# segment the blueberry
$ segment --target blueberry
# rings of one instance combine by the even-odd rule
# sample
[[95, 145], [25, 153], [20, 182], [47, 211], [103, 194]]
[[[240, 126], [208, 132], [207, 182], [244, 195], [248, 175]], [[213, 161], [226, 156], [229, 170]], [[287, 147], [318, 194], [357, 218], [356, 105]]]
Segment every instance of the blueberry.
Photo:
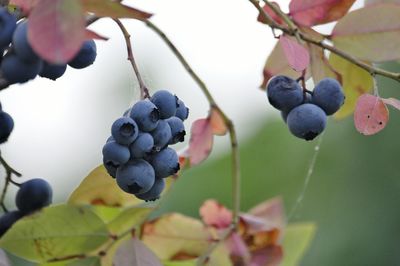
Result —
[[153, 96], [151, 98], [151, 102], [152, 102], [156, 105], [160, 112], [160, 118], [165, 119], [175, 115], [178, 105], [178, 99], [177, 97], [166, 90], [158, 90], [160, 91], [155, 92]]
[[166, 121], [167, 120], [159, 120], [159, 122], [157, 126], [151, 133], [152, 136], [154, 140], [154, 150], [157, 151], [161, 150], [163, 148], [168, 145], [172, 137], [172, 134], [171, 129], [169, 125]]
[[151, 134], [147, 133], [140, 133], [136, 140], [130, 145], [130, 152], [132, 157], [137, 158], [142, 158], [148, 153], [152, 151], [154, 144], [154, 140]]
[[44, 61], [43, 63], [43, 67], [40, 73], [39, 72], [39, 76], [53, 80], [55, 80], [62, 76], [65, 73], [67, 66], [66, 64], [58, 65], [49, 63]]
[[299, 106], [293, 109], [289, 114], [287, 118], [287, 124], [292, 134], [300, 138], [307, 140], [312, 140], [321, 133], [324, 129], [326, 125], [327, 117], [324, 111], [319, 107], [313, 104], [306, 103]]
[[11, 227], [16, 221], [23, 217], [23, 214], [19, 211], [13, 211], [5, 213], [0, 217], [0, 237], [4, 235]]
[[[308, 92], [306, 92], [305, 97], [306, 95], [305, 99], [303, 94], [303, 103], [311, 103], [312, 101], [312, 95]], [[285, 123], [287, 122], [287, 117], [290, 111], [284, 110], [282, 111], [281, 112], [281, 116]]]
[[12, 131], [14, 126], [14, 122], [11, 116], [7, 113], [6, 112], [0, 111], [0, 144], [6, 142], [8, 139]]
[[24, 20], [18, 24], [13, 35], [12, 42], [14, 50], [18, 57], [22, 60], [30, 63], [37, 62], [39, 59], [38, 55], [35, 53], [30, 44], [28, 40], [28, 20]]
[[179, 163], [179, 159], [177, 154], [175, 150], [168, 147], [155, 154], [151, 157], [151, 164], [154, 168], [155, 174], [157, 178], [164, 178], [174, 174], [177, 173], [180, 168]]
[[117, 183], [122, 190], [128, 193], [133, 194], [137, 194], [144, 193], [150, 190], [153, 185], [155, 181], [155, 173], [153, 167], [149, 163], [144, 160], [140, 159], [136, 159], [130, 161], [126, 164], [119, 167], [117, 171], [116, 177]]
[[289, 113], [290, 112], [284, 111], [279, 112], [281, 113], [281, 116], [285, 123], [287, 122], [287, 117]]
[[111, 141], [115, 141], [115, 139], [111, 136], [107, 138], [106, 143], [110, 142]]
[[113, 122], [111, 130], [112, 136], [115, 140], [117, 142], [124, 145], [130, 145], [137, 137], [139, 132], [139, 128], [134, 120], [128, 117], [122, 117]]
[[13, 14], [9, 13], [7, 9], [3, 7], [0, 7], [0, 49], [4, 49], [8, 47], [12, 40], [12, 37], [14, 32], [16, 28], [17, 19], [16, 18]]
[[19, 57], [12, 53], [6, 54], [3, 58], [0, 68], [4, 78], [11, 84], [18, 83], [23, 83], [35, 78], [42, 68], [43, 64], [41, 60], [34, 61], [29, 63], [21, 60]]
[[17, 193], [16, 198], [16, 204], [18, 208], [21, 212], [25, 214], [33, 212], [38, 210], [51, 204], [52, 200], [52, 189], [48, 182], [42, 179], [36, 178], [37, 179], [32, 179], [26, 182], [22, 183]]
[[185, 128], [183, 123], [182, 120], [177, 117], [174, 116], [165, 120], [167, 122], [171, 129], [171, 132], [172, 136], [170, 140], [169, 144], [175, 144], [179, 142], [183, 142], [186, 134]]
[[165, 180], [163, 179], [156, 179], [155, 182], [152, 187], [149, 191], [142, 194], [137, 194], [136, 197], [142, 200], [149, 201], [154, 201], [160, 198], [160, 194], [161, 194], [165, 187]]
[[280, 76], [276, 76], [271, 79], [270, 80], [267, 85], [267, 93], [268, 99], [271, 105], [280, 110], [289, 112], [290, 110], [299, 105], [303, 103], [303, 91], [300, 85], [294, 80], [286, 76]]
[[324, 110], [327, 115], [331, 115], [335, 113], [343, 105], [345, 97], [340, 84], [337, 80], [330, 78], [325, 78], [318, 83], [315, 88], [313, 92], [313, 97], [312, 102], [320, 107]]
[[153, 130], [157, 127], [160, 116], [159, 111], [155, 105], [151, 102], [148, 100], [141, 100], [134, 104], [132, 108], [130, 113], [130, 117], [135, 120], [135, 121], [138, 125], [141, 131], [148, 132], [152, 131]]
[[117, 170], [120, 165], [120, 164], [113, 163], [112, 161], [106, 161], [104, 157], [103, 158], [103, 164], [107, 172], [111, 177], [116, 178], [116, 174]]
[[116, 142], [117, 141], [108, 141], [103, 147], [102, 152], [104, 160], [106, 163], [110, 163], [110, 162], [115, 165], [119, 165], [128, 162], [130, 155], [129, 148]]
[[74, 68], [79, 69], [85, 68], [93, 64], [95, 60], [97, 55], [97, 51], [96, 44], [93, 40], [89, 40], [85, 41], [80, 49], [73, 59], [69, 62], [68, 61], [68, 65]]
[[178, 106], [176, 111], [175, 116], [179, 118], [183, 121], [187, 119], [189, 115], [189, 110], [185, 105], [183, 101], [179, 99], [178, 102]]

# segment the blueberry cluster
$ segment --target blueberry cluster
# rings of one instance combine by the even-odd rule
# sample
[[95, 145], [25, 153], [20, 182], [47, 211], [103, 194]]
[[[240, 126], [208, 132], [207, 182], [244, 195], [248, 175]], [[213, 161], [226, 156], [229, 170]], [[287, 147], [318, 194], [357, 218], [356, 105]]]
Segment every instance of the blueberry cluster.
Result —
[[267, 94], [270, 104], [281, 112], [282, 117], [287, 124], [291, 133], [297, 137], [307, 140], [312, 140], [324, 130], [326, 125], [327, 116], [334, 114], [343, 105], [345, 97], [341, 85], [335, 79], [329, 78], [325, 78], [318, 83], [312, 92], [302, 88], [297, 81], [285, 76], [280, 75], [272, 78], [267, 85]]
[[[0, 7], [0, 23], [1, 27], [0, 36], [0, 51], [2, 55], [0, 69], [3, 77], [9, 84], [22, 83], [34, 79], [37, 75], [54, 80], [62, 76], [66, 72], [67, 64], [54, 64], [47, 62], [39, 57], [32, 48], [28, 40], [28, 18], [17, 23], [17, 19], [13, 14], [9, 13], [7, 9]], [[78, 69], [84, 68], [92, 64], [95, 60], [97, 54], [96, 49], [96, 43], [92, 40], [86, 40], [83, 44], [80, 50], [68, 64], [71, 67]]]
[[1, 144], [7, 141], [14, 127], [14, 122], [11, 116], [7, 113], [2, 110], [2, 107], [0, 102], [0, 144]]
[[18, 220], [24, 216], [32, 213], [42, 208], [50, 205], [52, 201], [52, 189], [48, 182], [39, 178], [35, 178], [37, 179], [32, 179], [21, 184], [15, 199], [18, 210], [7, 212], [0, 217], [0, 237]]
[[133, 194], [138, 198], [147, 201], [153, 201], [158, 199], [165, 186], [165, 178], [174, 174], [180, 169], [178, 156], [175, 150], [167, 146], [169, 145], [184, 141], [184, 137], [186, 133], [183, 121], [187, 119], [189, 110], [182, 101], [168, 91], [164, 90], [159, 90], [149, 99], [141, 100], [135, 103], [130, 109], [125, 112], [123, 117], [119, 118], [112, 124], [111, 131], [111, 136], [107, 141], [102, 150], [104, 165], [110, 175], [115, 178], [118, 185], [122, 190], [128, 193]]

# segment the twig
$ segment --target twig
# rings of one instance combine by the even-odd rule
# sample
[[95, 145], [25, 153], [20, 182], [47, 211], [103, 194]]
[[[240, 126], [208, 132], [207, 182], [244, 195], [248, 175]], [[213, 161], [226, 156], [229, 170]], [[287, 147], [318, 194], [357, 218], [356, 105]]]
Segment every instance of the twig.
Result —
[[2, 165], [6, 172], [5, 182], [0, 198], [0, 205], [5, 212], [7, 212], [7, 208], [5, 206], [4, 202], [9, 185], [11, 183], [16, 185], [18, 186], [20, 185], [12, 180], [12, 175], [19, 177], [21, 176], [21, 174], [10, 166], [4, 159], [0, 152], [0, 164]]
[[141, 76], [133, 55], [132, 46], [130, 40], [130, 35], [126, 28], [125, 27], [119, 19], [114, 19], [114, 20], [117, 24], [121, 30], [124, 36], [126, 44], [128, 56], [128, 60], [129, 60], [132, 66], [140, 86], [141, 99], [148, 98], [150, 97], [149, 91], [145, 85]]
[[[316, 40], [298, 29], [296, 30], [277, 24], [274, 20], [271, 21], [271, 17], [261, 8], [257, 0], [249, 0], [257, 9], [261, 15], [267, 22], [272, 22], [268, 24], [272, 29], [278, 29], [288, 35], [292, 36], [296, 36], [297, 33], [301, 39], [306, 42], [315, 45], [331, 52], [341, 57], [367, 71], [372, 75], [380, 75], [400, 82], [400, 73], [391, 72], [377, 67], [375, 67], [358, 59], [352, 55], [345, 52], [333, 46], [326, 43], [322, 40]], [[278, 16], [285, 20], [289, 20], [293, 22], [287, 15], [278, 8], [276, 8], [271, 2], [263, 0], [270, 8], [274, 10]]]

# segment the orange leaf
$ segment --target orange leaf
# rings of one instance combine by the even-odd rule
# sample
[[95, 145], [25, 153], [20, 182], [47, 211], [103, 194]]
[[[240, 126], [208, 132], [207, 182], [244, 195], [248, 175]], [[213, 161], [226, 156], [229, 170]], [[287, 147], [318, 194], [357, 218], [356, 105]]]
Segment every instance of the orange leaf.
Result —
[[217, 109], [213, 108], [211, 110], [210, 116], [209, 116], [213, 134], [216, 135], [222, 136], [226, 134], [228, 130], [228, 129], [224, 120], [221, 114]]
[[203, 221], [206, 225], [214, 227], [218, 229], [221, 229], [226, 228], [231, 224], [232, 220], [232, 212], [222, 205], [220, 204], [215, 200], [210, 199], [204, 202], [202, 206], [200, 208], [200, 217], [201, 215]]

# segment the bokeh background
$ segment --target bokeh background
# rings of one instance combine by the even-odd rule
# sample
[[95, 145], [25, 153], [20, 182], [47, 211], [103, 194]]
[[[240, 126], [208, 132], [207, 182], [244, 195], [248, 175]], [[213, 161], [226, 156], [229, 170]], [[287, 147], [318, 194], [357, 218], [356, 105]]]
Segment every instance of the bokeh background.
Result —
[[[158, 1], [152, 0], [124, 1], [155, 14], [152, 20], [164, 30], [207, 84], [218, 102], [236, 124], [239, 136], [242, 168], [242, 210], [246, 211], [252, 206], [271, 197], [282, 196], [287, 212], [291, 211], [302, 190], [316, 142], [305, 142], [292, 136], [276, 111], [269, 106], [264, 92], [259, 89], [262, 67], [275, 42], [270, 30], [256, 21], [257, 11], [247, 1], [215, 0]], [[10, 164], [23, 173], [23, 180], [41, 176], [53, 185], [56, 203], [65, 201], [69, 194], [92, 169], [101, 163], [101, 149], [110, 132], [110, 125], [139, 97], [138, 86], [126, 57], [123, 37], [111, 20], [102, 19], [90, 27], [111, 39], [106, 42], [98, 41], [98, 58], [94, 65], [84, 70], [68, 69], [66, 75], [54, 82], [39, 78], [23, 85], [15, 85], [0, 93], [3, 109], [11, 114], [15, 121], [15, 129], [8, 142], [1, 146], [1, 152]], [[351, 117], [340, 121], [329, 120], [313, 173], [302, 202], [288, 222], [315, 221], [318, 226], [316, 237], [302, 262], [303, 266], [357, 266], [400, 265], [399, 239], [400, 225], [400, 179], [399, 152], [400, 112], [390, 109], [390, 123], [384, 131], [374, 136], [366, 137], [356, 132]], [[166, 46], [153, 32], [137, 21], [125, 21], [132, 35], [134, 52], [146, 84], [153, 90], [168, 89], [178, 95], [191, 108], [191, 117], [185, 124], [188, 129], [193, 121], [207, 115], [207, 103], [201, 92]], [[228, 137], [217, 137], [212, 155], [205, 163], [184, 173], [162, 206], [160, 213], [176, 211], [198, 217], [198, 208], [206, 198], [214, 198], [231, 207], [230, 153]], [[386, 79], [379, 79], [380, 95], [400, 98], [400, 84]], [[9, 191], [6, 205], [13, 208], [15, 188]], [[400, 72], [400, 64], [390, 63], [383, 67]], [[289, 1], [277, 1], [286, 11]], [[328, 33], [332, 25], [317, 28]], [[362, 6], [362, 1], [357, 1], [354, 8]], [[185, 144], [177, 145], [177, 149], [184, 148]]]

